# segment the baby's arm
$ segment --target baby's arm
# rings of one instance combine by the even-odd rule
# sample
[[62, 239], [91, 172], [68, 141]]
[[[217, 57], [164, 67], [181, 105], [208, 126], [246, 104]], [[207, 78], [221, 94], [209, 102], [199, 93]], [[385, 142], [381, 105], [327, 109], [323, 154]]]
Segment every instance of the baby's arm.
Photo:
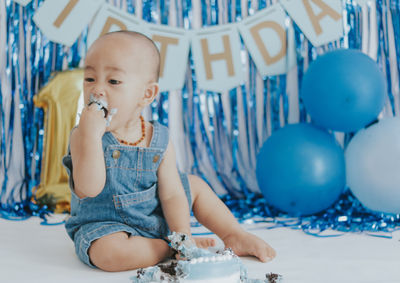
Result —
[[86, 197], [95, 197], [101, 192], [104, 186], [106, 173], [105, 168], [104, 155], [102, 147], [102, 137], [106, 129], [106, 122], [103, 116], [103, 112], [98, 110], [95, 105], [83, 108], [78, 127], [72, 132], [71, 137], [70, 145], [73, 168], [73, 177], [75, 193], [81, 198]]
[[166, 152], [158, 170], [159, 196], [164, 215], [167, 221], [170, 230], [172, 231], [184, 233], [190, 235], [190, 217], [188, 201], [183, 188], [177, 168], [176, 163], [175, 151], [172, 142], [169, 142]]

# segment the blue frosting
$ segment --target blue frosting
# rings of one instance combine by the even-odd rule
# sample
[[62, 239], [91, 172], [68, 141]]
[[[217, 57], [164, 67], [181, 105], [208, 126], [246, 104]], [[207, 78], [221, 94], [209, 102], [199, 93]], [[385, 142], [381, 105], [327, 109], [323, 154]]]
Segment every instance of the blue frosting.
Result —
[[197, 258], [203, 260], [210, 260], [207, 262], [199, 262], [195, 259], [188, 261], [178, 261], [178, 268], [180, 268], [185, 275], [185, 279], [197, 280], [207, 278], [216, 278], [228, 276], [243, 270], [244, 266], [237, 257], [232, 257], [229, 259], [224, 259], [220, 261], [210, 261], [211, 258], [223, 258], [223, 256], [214, 254], [211, 256]]

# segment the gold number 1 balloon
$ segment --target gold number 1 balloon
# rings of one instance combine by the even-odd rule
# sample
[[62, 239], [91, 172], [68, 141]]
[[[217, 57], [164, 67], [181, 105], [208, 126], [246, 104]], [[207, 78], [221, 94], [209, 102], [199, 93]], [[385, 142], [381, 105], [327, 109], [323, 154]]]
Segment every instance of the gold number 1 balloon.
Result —
[[68, 176], [61, 162], [62, 158], [67, 152], [70, 132], [76, 123], [76, 117], [78, 106], [78, 102], [82, 92], [83, 82], [83, 71], [79, 69], [75, 70], [60, 72], [34, 97], [34, 103], [36, 107], [44, 108], [44, 123], [43, 152], [40, 183], [33, 194], [37, 200], [44, 199], [48, 200], [52, 199], [56, 201], [56, 205], [55, 212], [59, 212], [69, 211], [70, 197], [70, 192], [68, 182]]

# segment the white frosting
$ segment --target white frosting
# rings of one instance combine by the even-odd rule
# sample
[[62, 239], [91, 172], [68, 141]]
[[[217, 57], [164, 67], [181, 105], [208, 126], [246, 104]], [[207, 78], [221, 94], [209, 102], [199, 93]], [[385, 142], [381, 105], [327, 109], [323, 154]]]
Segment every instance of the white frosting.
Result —
[[[241, 282], [240, 277], [240, 271], [237, 271], [237, 272], [227, 276], [210, 278], [210, 277], [202, 279], [180, 279], [179, 282], [182, 283], [239, 283]], [[162, 281], [151, 281], [151, 283], [158, 283], [169, 282], [166, 280]]]

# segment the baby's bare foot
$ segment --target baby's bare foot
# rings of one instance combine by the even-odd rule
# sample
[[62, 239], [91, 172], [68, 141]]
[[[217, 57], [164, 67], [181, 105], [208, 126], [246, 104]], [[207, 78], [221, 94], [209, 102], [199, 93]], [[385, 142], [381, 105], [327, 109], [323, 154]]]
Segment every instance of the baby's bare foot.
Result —
[[205, 249], [215, 246], [215, 239], [211, 238], [201, 237], [195, 237], [191, 238], [195, 241], [197, 247]]
[[245, 231], [238, 231], [240, 232], [230, 234], [226, 236], [223, 240], [226, 248], [231, 248], [236, 255], [241, 256], [246, 256], [251, 255], [256, 257], [263, 262], [267, 262], [273, 259], [276, 255], [275, 250], [262, 239], [252, 234]]

